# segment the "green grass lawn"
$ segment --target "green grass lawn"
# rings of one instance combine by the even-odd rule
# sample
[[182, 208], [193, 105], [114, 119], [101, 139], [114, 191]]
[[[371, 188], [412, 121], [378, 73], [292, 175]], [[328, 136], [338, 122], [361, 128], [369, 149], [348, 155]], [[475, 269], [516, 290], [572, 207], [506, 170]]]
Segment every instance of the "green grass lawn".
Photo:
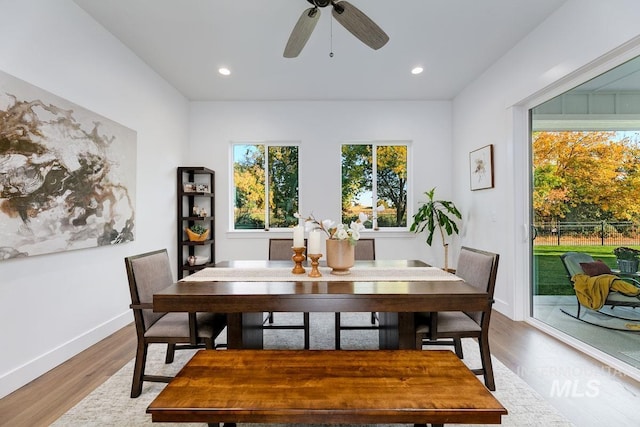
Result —
[[617, 246], [534, 246], [534, 295], [575, 295], [572, 288], [565, 269], [560, 259], [560, 255], [568, 251], [585, 252], [589, 254], [595, 259], [599, 259], [606, 263], [609, 267], [613, 268], [617, 267], [613, 249]]

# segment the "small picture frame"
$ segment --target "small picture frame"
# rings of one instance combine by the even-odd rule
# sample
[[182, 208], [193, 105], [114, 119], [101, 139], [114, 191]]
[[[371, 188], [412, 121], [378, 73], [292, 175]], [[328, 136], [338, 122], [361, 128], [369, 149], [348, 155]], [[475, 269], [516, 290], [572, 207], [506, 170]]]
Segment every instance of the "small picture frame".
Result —
[[210, 192], [209, 191], [209, 186], [206, 184], [197, 184], [196, 189], [197, 192], [206, 193]]
[[188, 183], [184, 183], [184, 192], [195, 192], [196, 190], [196, 185], [195, 183], [187, 182]]
[[472, 191], [491, 188], [494, 188], [493, 169], [493, 145], [491, 144], [470, 152], [470, 187]]

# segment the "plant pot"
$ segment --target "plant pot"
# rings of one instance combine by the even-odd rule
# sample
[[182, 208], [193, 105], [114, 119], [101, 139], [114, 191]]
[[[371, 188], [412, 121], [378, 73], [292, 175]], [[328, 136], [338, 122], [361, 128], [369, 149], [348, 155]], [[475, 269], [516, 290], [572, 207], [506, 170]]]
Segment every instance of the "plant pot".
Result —
[[619, 269], [621, 273], [634, 273], [638, 271], [639, 264], [639, 260], [629, 260], [617, 259], [617, 264]]
[[350, 274], [349, 269], [354, 266], [355, 258], [355, 245], [351, 245], [348, 240], [327, 239], [326, 242], [327, 266], [332, 268], [331, 274], [338, 275], [346, 275]]
[[208, 238], [210, 230], [208, 229], [203, 233], [201, 234], [197, 234], [188, 228], [185, 229], [185, 230], [187, 234], [189, 241], [198, 242], [204, 241]]

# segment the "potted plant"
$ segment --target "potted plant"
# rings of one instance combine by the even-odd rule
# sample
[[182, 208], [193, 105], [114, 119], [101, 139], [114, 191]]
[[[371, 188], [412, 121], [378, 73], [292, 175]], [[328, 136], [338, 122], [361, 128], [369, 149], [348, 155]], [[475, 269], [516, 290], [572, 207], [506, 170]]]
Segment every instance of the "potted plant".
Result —
[[621, 273], [634, 273], [638, 271], [638, 267], [640, 262], [640, 251], [632, 248], [626, 247], [616, 247], [613, 252], [617, 259], [616, 259], [618, 267]]
[[185, 230], [190, 241], [205, 241], [208, 237], [209, 233], [209, 229], [206, 228], [200, 224], [194, 224]]
[[450, 236], [454, 233], [458, 235], [459, 231], [456, 221], [461, 219], [461, 214], [452, 201], [434, 200], [435, 194], [435, 187], [425, 193], [428, 200], [424, 202], [413, 217], [413, 222], [409, 230], [418, 233], [427, 230], [427, 236], [426, 243], [431, 247], [434, 234], [436, 229], [439, 231], [444, 249], [444, 269], [448, 271], [448, 243], [445, 236]]

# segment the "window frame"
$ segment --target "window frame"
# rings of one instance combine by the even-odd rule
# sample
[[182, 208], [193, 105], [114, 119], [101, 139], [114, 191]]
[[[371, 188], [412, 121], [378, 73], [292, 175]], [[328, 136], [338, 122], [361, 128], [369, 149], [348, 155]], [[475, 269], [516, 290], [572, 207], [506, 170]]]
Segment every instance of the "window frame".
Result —
[[[296, 147], [298, 151], [297, 169], [298, 189], [296, 197], [298, 206], [300, 202], [300, 159], [301, 141], [268, 140], [253, 140], [242, 141], [236, 140], [230, 142], [229, 155], [229, 211], [228, 230], [233, 233], [248, 233], [289, 230], [289, 227], [271, 227], [269, 223], [269, 193], [270, 189], [269, 176], [269, 147]], [[234, 156], [235, 147], [245, 145], [264, 146], [265, 158], [263, 166], [265, 173], [265, 205], [264, 210], [265, 228], [241, 229], [235, 229], [235, 196], [236, 190], [234, 172], [235, 154]]]
[[[382, 233], [405, 232], [409, 231], [413, 215], [412, 192], [412, 145], [412, 141], [408, 140], [374, 140], [366, 141], [354, 141], [342, 142], [340, 145], [340, 158], [342, 159], [342, 151], [344, 146], [361, 145], [368, 145], [372, 146], [372, 202], [376, 207], [379, 200], [377, 196], [377, 147], [382, 146], [402, 146], [406, 147], [407, 156], [406, 161], [406, 172], [407, 176], [406, 183], [406, 199], [407, 197], [406, 215], [407, 221], [405, 227], [375, 227], [372, 223], [372, 227], [364, 230], [365, 233], [382, 232]], [[342, 160], [340, 161], [340, 173], [342, 178]], [[342, 217], [342, 209], [340, 206], [340, 216], [342, 221], [345, 221]], [[342, 194], [342, 182], [340, 185], [340, 194]], [[373, 220], [370, 215], [370, 220]]]

